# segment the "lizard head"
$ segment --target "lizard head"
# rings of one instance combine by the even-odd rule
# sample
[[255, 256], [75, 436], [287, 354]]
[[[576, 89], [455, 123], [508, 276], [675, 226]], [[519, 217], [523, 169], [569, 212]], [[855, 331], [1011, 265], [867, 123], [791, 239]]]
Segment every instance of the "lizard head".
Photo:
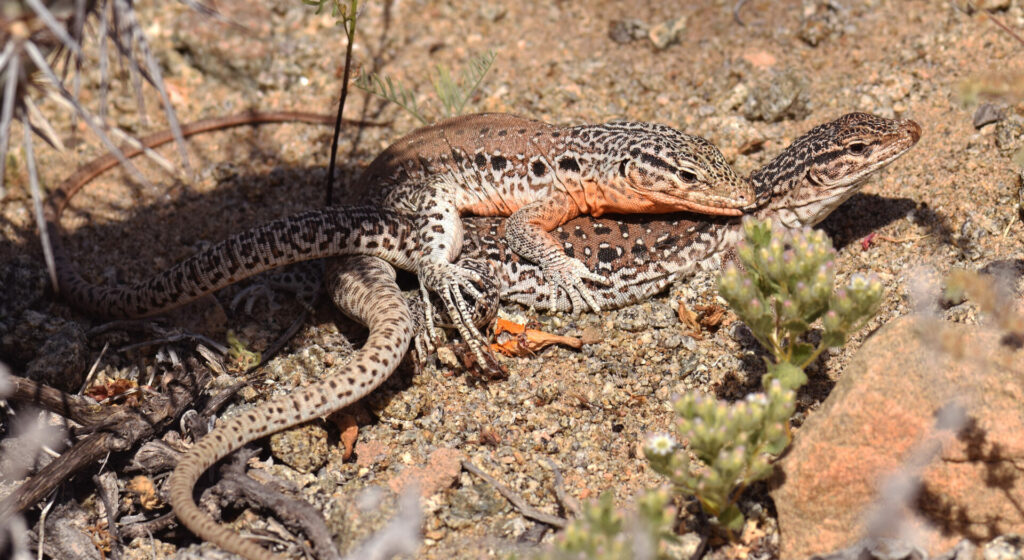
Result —
[[742, 209], [754, 202], [753, 186], [735, 173], [715, 146], [703, 138], [682, 133], [670, 127], [648, 123], [632, 123], [643, 127], [638, 131], [634, 131], [618, 159], [613, 183], [632, 197], [647, 201], [646, 213], [662, 213], [689, 211], [704, 214], [734, 216], [742, 214]]
[[850, 113], [828, 123], [818, 126], [799, 138], [774, 160], [751, 175], [751, 180], [757, 191], [758, 205], [767, 204], [765, 211], [776, 212], [786, 226], [812, 226], [825, 218], [839, 205], [859, 190], [871, 174], [883, 168], [911, 148], [921, 137], [921, 127], [911, 119], [895, 120], [865, 113]]

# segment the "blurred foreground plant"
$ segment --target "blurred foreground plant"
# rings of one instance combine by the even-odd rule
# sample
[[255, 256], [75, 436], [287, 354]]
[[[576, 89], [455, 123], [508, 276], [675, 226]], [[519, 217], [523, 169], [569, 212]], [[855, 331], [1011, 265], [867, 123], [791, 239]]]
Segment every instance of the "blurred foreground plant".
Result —
[[[804, 371], [825, 349], [843, 345], [849, 336], [877, 311], [883, 291], [879, 281], [855, 274], [846, 286], [835, 291], [834, 249], [824, 232], [807, 230], [773, 232], [771, 222], [748, 219], [743, 222], [744, 238], [736, 250], [744, 269], [730, 265], [720, 279], [720, 294], [750, 329], [756, 339], [767, 348], [773, 359], [766, 362], [768, 372], [763, 378], [764, 392], [750, 395], [743, 401], [731, 403], [692, 393], [680, 398], [673, 407], [680, 418], [675, 431], [704, 467], [694, 466], [687, 452], [669, 435], [655, 435], [648, 440], [644, 451], [653, 469], [666, 477], [684, 493], [696, 496], [706, 511], [731, 533], [741, 529], [745, 519], [736, 504], [743, 490], [752, 483], [770, 476], [772, 460], [790, 444], [788, 421], [795, 409], [795, 392], [808, 381]], [[820, 317], [822, 328], [818, 343], [806, 342], [802, 337]]]
[[625, 558], [667, 558], [666, 547], [676, 539], [673, 529], [675, 510], [670, 506], [671, 496], [667, 489], [645, 491], [637, 499], [634, 510], [625, 512], [615, 509], [613, 493], [604, 492], [597, 501], [586, 506], [580, 518], [573, 521], [557, 539], [554, 547], [549, 548], [537, 558], [553, 560], [585, 558], [589, 560], [617, 560]]

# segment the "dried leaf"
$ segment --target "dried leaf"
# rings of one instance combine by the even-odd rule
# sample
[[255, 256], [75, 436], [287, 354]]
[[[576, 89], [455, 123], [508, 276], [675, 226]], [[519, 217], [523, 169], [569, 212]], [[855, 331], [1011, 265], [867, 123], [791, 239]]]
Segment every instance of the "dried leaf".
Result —
[[345, 449], [343, 455], [343, 460], [347, 460], [351, 457], [358, 434], [358, 425], [355, 417], [351, 414], [340, 412], [331, 415], [329, 419], [337, 426], [340, 431], [340, 439]]
[[137, 381], [128, 379], [113, 379], [97, 385], [92, 386], [85, 390], [84, 394], [99, 402], [123, 393], [138, 386]]
[[523, 356], [532, 354], [552, 344], [561, 344], [576, 349], [581, 348], [583, 343], [579, 338], [552, 334], [499, 318], [495, 322], [494, 332], [497, 343], [491, 345], [492, 350], [511, 356]]
[[701, 327], [697, 313], [689, 309], [684, 301], [680, 300], [677, 310], [677, 315], [680, 322], [687, 326], [688, 330], [686, 334], [697, 340], [702, 340]]
[[144, 509], [153, 510], [163, 507], [164, 504], [157, 493], [154, 483], [148, 476], [140, 475], [133, 478], [126, 489], [134, 494]]

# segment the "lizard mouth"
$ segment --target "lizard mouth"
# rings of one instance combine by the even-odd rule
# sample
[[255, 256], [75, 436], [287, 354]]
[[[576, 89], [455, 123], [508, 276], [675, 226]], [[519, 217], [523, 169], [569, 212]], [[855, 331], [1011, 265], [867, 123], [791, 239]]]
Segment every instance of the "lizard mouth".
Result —
[[744, 213], [741, 209], [724, 206], [709, 205], [696, 203], [691, 203], [687, 211], [704, 214], [727, 216], [740, 216]]

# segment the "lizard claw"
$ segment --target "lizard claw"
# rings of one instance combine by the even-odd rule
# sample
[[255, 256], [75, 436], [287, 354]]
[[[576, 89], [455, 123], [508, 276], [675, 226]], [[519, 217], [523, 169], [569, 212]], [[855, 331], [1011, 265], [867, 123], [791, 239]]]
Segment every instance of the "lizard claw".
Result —
[[566, 256], [552, 265], [542, 267], [542, 272], [545, 278], [552, 284], [552, 297], [557, 296], [557, 289], [565, 290], [570, 299], [573, 315], [578, 315], [588, 308], [595, 312], [601, 312], [601, 307], [590, 288], [585, 284], [584, 280], [603, 286], [611, 286], [612, 282], [608, 278], [592, 272], [580, 261]]
[[[453, 324], [473, 352], [481, 368], [489, 372], [501, 372], [503, 369], [496, 359], [486, 348], [486, 340], [475, 325], [473, 309], [466, 301], [463, 294], [467, 293], [477, 301], [485, 297], [474, 284], [485, 285], [484, 279], [475, 271], [447, 262], [427, 262], [421, 266], [418, 272], [421, 290], [424, 301], [430, 301], [428, 291], [436, 293], [443, 303]], [[432, 333], [436, 322], [432, 306], [426, 305], [425, 310], [426, 333]]]

